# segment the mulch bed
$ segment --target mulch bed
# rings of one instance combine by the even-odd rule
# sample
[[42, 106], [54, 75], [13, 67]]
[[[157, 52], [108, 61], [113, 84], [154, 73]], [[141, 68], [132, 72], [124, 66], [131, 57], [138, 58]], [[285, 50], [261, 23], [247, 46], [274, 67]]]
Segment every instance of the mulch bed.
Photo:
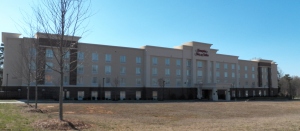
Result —
[[83, 122], [84, 121], [74, 120], [64, 120], [62, 121], [58, 119], [48, 119], [46, 120], [40, 120], [33, 123], [33, 126], [39, 128], [43, 129], [56, 130], [78, 130], [87, 129], [91, 127], [91, 125]]

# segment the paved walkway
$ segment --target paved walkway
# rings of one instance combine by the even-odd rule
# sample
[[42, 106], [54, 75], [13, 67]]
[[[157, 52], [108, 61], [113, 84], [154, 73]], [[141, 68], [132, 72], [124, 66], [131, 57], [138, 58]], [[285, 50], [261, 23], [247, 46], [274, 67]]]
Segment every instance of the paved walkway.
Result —
[[15, 104], [15, 103], [19, 104], [24, 103], [24, 102], [16, 100], [0, 100], [0, 104], [3, 103], [8, 103]]

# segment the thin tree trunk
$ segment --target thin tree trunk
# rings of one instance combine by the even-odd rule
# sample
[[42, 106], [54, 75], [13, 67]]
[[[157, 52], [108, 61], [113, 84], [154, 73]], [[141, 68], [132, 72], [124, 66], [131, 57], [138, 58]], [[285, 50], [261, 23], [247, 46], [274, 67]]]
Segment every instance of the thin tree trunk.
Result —
[[30, 90], [30, 86], [28, 84], [27, 89], [27, 103], [29, 106], [29, 96]]
[[38, 98], [37, 89], [37, 84], [35, 87], [35, 109], [37, 109], [37, 96]]

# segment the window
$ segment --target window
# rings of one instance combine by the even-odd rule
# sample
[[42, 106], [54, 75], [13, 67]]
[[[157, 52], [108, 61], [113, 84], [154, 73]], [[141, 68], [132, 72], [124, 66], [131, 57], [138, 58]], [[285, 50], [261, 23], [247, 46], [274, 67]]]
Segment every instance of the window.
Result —
[[137, 67], [136, 70], [136, 75], [140, 75], [141, 74], [141, 70], [140, 67]]
[[157, 65], [157, 57], [153, 57], [152, 59], [152, 63], [153, 65]]
[[266, 90], [264, 90], [264, 96], [266, 96]]
[[77, 79], [77, 84], [83, 84], [83, 77], [82, 76], [78, 76]]
[[30, 56], [36, 56], [36, 48], [30, 48]]
[[63, 69], [65, 72], [69, 71], [69, 64], [66, 64], [65, 62]]
[[64, 54], [63, 58], [67, 59], [70, 58], [70, 52], [68, 51]]
[[169, 66], [170, 64], [170, 60], [171, 59], [167, 58], [165, 60], [165, 65]]
[[224, 69], [228, 69], [228, 67], [227, 63], [224, 63]]
[[141, 85], [141, 78], [136, 78], [136, 85]]
[[245, 97], [248, 97], [248, 90], [246, 90], [245, 93]]
[[235, 90], [233, 90], [232, 93], [232, 97], [235, 97]]
[[179, 66], [181, 66], [181, 60], [179, 59], [176, 60], [176, 65]]
[[245, 78], [248, 78], [248, 74], [245, 74]]
[[152, 78], [152, 86], [157, 86], [157, 79], [156, 78]]
[[252, 70], [254, 73], [255, 69], [254, 66], [252, 66]]
[[186, 82], [186, 84], [188, 87], [191, 86], [192, 81], [190, 80], [192, 79], [187, 79]]
[[136, 57], [136, 64], [141, 64], [141, 57]]
[[238, 65], [238, 70], [240, 70], [240, 65]]
[[255, 90], [253, 90], [253, 96], [255, 96]]
[[179, 76], [181, 75], [181, 69], [176, 69], [176, 75]]
[[166, 78], [165, 81], [165, 86], [169, 86], [170, 84], [170, 79]]
[[261, 96], [261, 90], [259, 90], [259, 96]]
[[52, 58], [53, 56], [53, 51], [50, 49], [46, 49], [46, 57], [48, 58]]
[[233, 70], [235, 69], [235, 64], [231, 64], [232, 71]]
[[248, 68], [246, 67], [248, 66], [245, 66], [245, 70], [246, 72]]
[[197, 76], [200, 77], [202, 77], [202, 70], [198, 70], [197, 72]]
[[98, 65], [92, 65], [92, 72], [93, 74], [97, 74], [98, 72]]
[[105, 61], [107, 62], [111, 62], [111, 54], [105, 54]]
[[171, 69], [167, 68], [165, 70], [165, 75], [169, 76], [170, 74], [170, 70]]
[[64, 83], [63, 81], [64, 85], [69, 84], [69, 77], [68, 76], [64, 76], [63, 79]]
[[197, 66], [198, 68], [202, 68], [202, 61], [197, 61]]
[[106, 77], [105, 79], [105, 83], [106, 85], [110, 85], [111, 83], [110, 77]]
[[233, 71], [232, 73], [232, 78], [236, 77], [235, 76], [235, 73]]
[[35, 70], [36, 68], [36, 63], [33, 61], [32, 60], [29, 64], [30, 70]]
[[179, 87], [181, 86], [181, 79], [176, 79], [176, 86]]
[[227, 72], [224, 72], [224, 77], [227, 78], [228, 76]]
[[92, 84], [97, 84], [97, 77], [92, 77]]
[[191, 60], [187, 60], [186, 63], [189, 68], [191, 65]]
[[84, 52], [78, 52], [78, 60], [83, 60], [84, 58]]
[[126, 84], [126, 79], [124, 78], [120, 78], [120, 84], [121, 86], [125, 86]]
[[51, 62], [46, 62], [45, 68], [46, 72], [51, 72], [53, 68], [53, 63]]
[[216, 65], [216, 69], [219, 69], [220, 67], [220, 63], [217, 62]]
[[47, 84], [51, 84], [52, 82], [52, 76], [50, 75], [45, 75], [45, 83]]
[[110, 65], [106, 65], [105, 68], [105, 73], [107, 74], [111, 74], [111, 66]]
[[83, 74], [84, 70], [84, 66], [82, 64], [78, 64], [80, 65], [77, 65], [77, 73], [79, 74]]
[[120, 56], [120, 61], [121, 63], [125, 63], [126, 61], [126, 56]]
[[92, 61], [98, 61], [98, 54], [96, 53], [92, 53]]
[[253, 74], [252, 73], [252, 78], [255, 79], [255, 75]]
[[152, 75], [157, 75], [157, 68], [152, 68]]
[[186, 75], [189, 76], [191, 75], [191, 70], [186, 70]]
[[120, 72], [120, 74], [126, 74], [126, 67], [121, 67]]
[[218, 70], [216, 73], [216, 77], [220, 77], [220, 72]]

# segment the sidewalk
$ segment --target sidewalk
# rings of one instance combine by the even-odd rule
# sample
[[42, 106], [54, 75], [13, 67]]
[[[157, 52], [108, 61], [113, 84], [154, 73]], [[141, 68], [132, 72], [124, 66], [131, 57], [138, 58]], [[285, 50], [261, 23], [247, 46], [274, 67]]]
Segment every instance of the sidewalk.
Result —
[[15, 103], [19, 104], [24, 103], [23, 101], [15, 100], [0, 100], [0, 104], [3, 103], [8, 103], [15, 104]]

